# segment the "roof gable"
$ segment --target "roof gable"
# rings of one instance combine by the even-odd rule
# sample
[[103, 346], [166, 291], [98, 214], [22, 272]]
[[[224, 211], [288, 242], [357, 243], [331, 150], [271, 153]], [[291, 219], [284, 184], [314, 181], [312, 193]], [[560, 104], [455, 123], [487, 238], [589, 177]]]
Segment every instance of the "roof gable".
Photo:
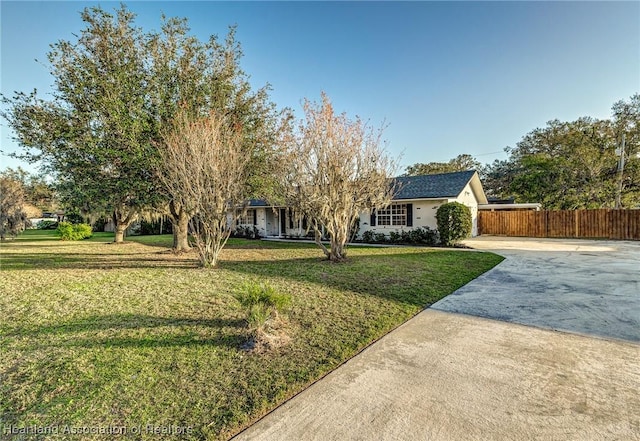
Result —
[[442, 198], [456, 198], [470, 181], [476, 172], [473, 169], [468, 171], [447, 173], [416, 176], [404, 176], [395, 178], [394, 182], [400, 186], [399, 190], [393, 199], [419, 199]]

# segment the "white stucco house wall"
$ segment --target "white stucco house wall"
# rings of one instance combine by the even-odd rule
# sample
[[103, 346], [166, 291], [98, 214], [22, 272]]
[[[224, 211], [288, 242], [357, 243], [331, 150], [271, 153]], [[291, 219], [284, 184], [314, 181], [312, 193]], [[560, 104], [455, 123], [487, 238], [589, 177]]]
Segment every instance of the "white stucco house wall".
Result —
[[398, 232], [415, 229], [421, 227], [437, 228], [436, 211], [443, 204], [449, 202], [459, 202], [469, 207], [472, 217], [472, 236], [478, 236], [478, 204], [487, 204], [487, 199], [477, 172], [470, 169], [470, 171], [394, 178], [399, 188], [390, 206], [375, 209], [371, 212], [365, 212], [360, 214], [360, 222], [359, 237], [366, 231], [373, 231], [387, 235], [391, 232]]
[[[358, 236], [369, 230], [388, 235], [393, 231], [398, 232], [422, 227], [437, 228], [436, 213], [437, 208], [444, 203], [456, 201], [468, 206], [471, 210], [473, 226], [472, 235], [478, 235], [478, 204], [487, 204], [487, 199], [477, 172], [472, 171], [394, 178], [398, 190], [390, 206], [377, 208], [371, 212], [361, 212]], [[305, 221], [296, 217], [288, 207], [271, 205], [264, 200], [252, 199], [249, 204], [246, 214], [237, 224], [246, 227], [256, 227], [261, 237], [300, 237], [305, 235], [307, 226]]]
[[266, 201], [257, 199], [251, 199], [249, 203], [246, 213], [236, 224], [243, 227], [255, 227], [258, 231], [261, 237], [300, 237], [306, 235], [307, 226], [305, 221], [296, 217], [290, 208], [282, 206], [269, 205]]

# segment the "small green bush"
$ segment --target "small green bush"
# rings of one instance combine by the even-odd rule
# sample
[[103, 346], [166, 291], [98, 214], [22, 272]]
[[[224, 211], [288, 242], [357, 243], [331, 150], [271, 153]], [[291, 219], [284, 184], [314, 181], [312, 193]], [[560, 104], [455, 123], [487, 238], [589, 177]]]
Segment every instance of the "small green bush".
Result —
[[72, 224], [68, 222], [59, 222], [57, 229], [57, 233], [61, 238], [61, 240], [75, 240], [73, 241], [89, 238], [92, 236], [92, 229], [90, 225], [86, 224]]
[[371, 230], [365, 231], [362, 235], [362, 242], [367, 243], [388, 243], [397, 244], [434, 246], [438, 244], [439, 240], [438, 231], [427, 227], [419, 227], [411, 230], [393, 231], [389, 232], [389, 237], [382, 233], [377, 233]]
[[257, 239], [261, 238], [259, 229], [255, 225], [249, 226], [238, 225], [234, 231], [232, 231], [231, 236], [236, 238]]
[[446, 246], [450, 246], [462, 240], [471, 236], [472, 228], [472, 220], [470, 208], [458, 202], [452, 202], [443, 204], [439, 207], [436, 213], [437, 224], [441, 242]]
[[423, 245], [434, 246], [439, 243], [439, 235], [438, 230], [434, 229], [425, 226], [410, 231], [408, 237], [409, 235], [409, 243]]
[[[403, 242], [402, 238], [402, 234], [394, 231], [389, 233], [389, 242], [393, 243], [394, 244], [399, 244]], [[404, 233], [404, 232], [405, 231], [401, 232]]]
[[366, 230], [362, 235], [362, 241], [366, 243], [373, 243], [374, 241], [374, 232], [371, 230]]
[[89, 238], [92, 236], [92, 228], [89, 224], [83, 223], [79, 223], [81, 224], [75, 224], [73, 228], [74, 228], [74, 232], [78, 237], [77, 241], [78, 240]]
[[73, 226], [71, 223], [65, 222], [59, 222], [56, 230], [57, 234], [61, 237], [62, 240], [76, 240], [73, 231]]
[[419, 229], [412, 230], [408, 232], [408, 238], [407, 242], [410, 244], [422, 244], [423, 242], [423, 233], [421, 228], [417, 228]]
[[383, 233], [374, 233], [374, 242], [377, 243], [387, 243], [388, 241], [387, 236]]
[[291, 295], [280, 293], [274, 288], [267, 284], [261, 284], [251, 283], [246, 285], [237, 293], [236, 297], [246, 312], [246, 319], [250, 331], [255, 332], [262, 331], [270, 320], [277, 320], [279, 316], [291, 303]]

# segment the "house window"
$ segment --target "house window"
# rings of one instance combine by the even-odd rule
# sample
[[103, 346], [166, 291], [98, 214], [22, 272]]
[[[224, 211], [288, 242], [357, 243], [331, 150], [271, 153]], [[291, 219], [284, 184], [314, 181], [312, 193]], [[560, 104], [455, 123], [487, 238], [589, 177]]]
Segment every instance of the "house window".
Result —
[[254, 209], [248, 209], [245, 214], [240, 216], [238, 219], [237, 223], [240, 225], [254, 225], [255, 223], [255, 214], [256, 210]]
[[377, 210], [377, 224], [380, 226], [407, 226], [407, 204], [393, 204], [386, 208]]

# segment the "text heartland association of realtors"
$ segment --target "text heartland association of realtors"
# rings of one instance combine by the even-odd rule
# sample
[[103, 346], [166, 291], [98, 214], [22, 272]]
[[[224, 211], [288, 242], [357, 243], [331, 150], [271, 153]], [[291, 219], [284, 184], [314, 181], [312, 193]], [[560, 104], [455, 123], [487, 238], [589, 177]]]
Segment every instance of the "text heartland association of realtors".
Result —
[[151, 424], [146, 425], [122, 426], [78, 426], [66, 425], [36, 426], [36, 425], [20, 427], [11, 425], [4, 427], [2, 431], [4, 435], [30, 435], [67, 434], [78, 434], [87, 435], [96, 434], [115, 435], [138, 434], [173, 435], [188, 435], [193, 433], [193, 427], [189, 426], [178, 426], [174, 425], [166, 426], [158, 426]]

